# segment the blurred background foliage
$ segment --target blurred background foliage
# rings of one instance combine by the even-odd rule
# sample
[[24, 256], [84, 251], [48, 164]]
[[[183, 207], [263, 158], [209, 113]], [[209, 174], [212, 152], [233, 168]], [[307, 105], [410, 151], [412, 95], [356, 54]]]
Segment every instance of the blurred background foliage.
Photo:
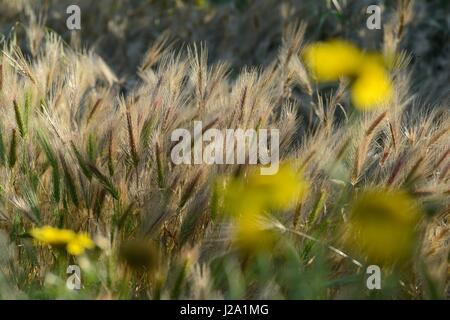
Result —
[[[68, 0], [1, 0], [2, 6], [0, 21], [0, 31], [7, 36], [13, 28], [23, 33], [26, 24], [42, 24], [58, 33], [72, 45], [84, 48], [94, 48], [112, 67], [124, 79], [130, 80], [139, 64], [141, 58], [149, 46], [163, 34], [168, 34], [174, 42], [174, 48], [182, 48], [188, 43], [204, 43], [208, 49], [210, 61], [228, 61], [236, 74], [243, 66], [265, 66], [277, 56], [283, 32], [287, 26], [297, 21], [307, 22], [306, 38], [309, 42], [337, 37], [345, 38], [368, 50], [380, 49], [384, 30], [367, 30], [367, 6], [377, 4], [382, 8], [382, 24], [387, 23], [396, 13], [397, 1], [377, 0], [153, 0], [101, 0], [97, 1], [81, 0], [74, 1]], [[415, 1], [414, 8], [414, 17], [402, 36], [401, 48], [411, 54], [415, 73], [414, 88], [424, 92], [432, 92], [437, 101], [448, 99], [450, 74], [448, 66], [450, 62], [450, 2], [445, 0]], [[72, 4], [80, 5], [82, 13], [82, 32], [74, 34], [67, 30], [65, 9]], [[432, 87], [425, 80], [429, 77], [436, 78]], [[32, 11], [38, 13], [34, 18], [30, 17]], [[30, 44], [22, 43], [25, 50]]]

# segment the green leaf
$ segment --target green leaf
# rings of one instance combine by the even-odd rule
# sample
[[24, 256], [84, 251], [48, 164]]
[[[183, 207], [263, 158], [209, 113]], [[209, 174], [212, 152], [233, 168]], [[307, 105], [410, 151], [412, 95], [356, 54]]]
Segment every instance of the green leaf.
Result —
[[56, 155], [49, 142], [47, 138], [43, 132], [38, 132], [38, 140], [43, 150], [46, 155], [47, 159], [50, 164], [52, 168], [53, 193], [53, 198], [55, 202], [60, 202], [60, 174], [58, 162]]

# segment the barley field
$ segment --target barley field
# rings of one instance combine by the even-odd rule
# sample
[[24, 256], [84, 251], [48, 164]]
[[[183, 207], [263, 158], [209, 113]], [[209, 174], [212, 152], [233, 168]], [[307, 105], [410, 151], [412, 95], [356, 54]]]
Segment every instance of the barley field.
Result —
[[[420, 1], [284, 0], [89, 0], [0, 0], [0, 299], [370, 299], [450, 299], [450, 2], [443, 0]], [[279, 130], [277, 171], [269, 176], [260, 173], [266, 163], [173, 163], [173, 133], [183, 127], [191, 133], [196, 122], [204, 124], [201, 133], [233, 129]], [[68, 30], [66, 9], [75, 3], [81, 10], [81, 30]], [[381, 8], [381, 28], [372, 30], [367, 26], [367, 7], [374, 4]], [[189, 138], [188, 148], [202, 142], [205, 153], [209, 145], [195, 134]]]

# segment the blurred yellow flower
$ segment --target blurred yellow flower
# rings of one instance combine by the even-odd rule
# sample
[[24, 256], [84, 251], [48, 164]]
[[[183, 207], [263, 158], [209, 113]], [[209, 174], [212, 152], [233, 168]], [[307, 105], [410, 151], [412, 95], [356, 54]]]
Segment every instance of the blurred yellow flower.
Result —
[[287, 164], [282, 164], [275, 175], [260, 175], [258, 170], [252, 170], [246, 179], [234, 179], [229, 182], [225, 190], [224, 202], [225, 210], [229, 213], [236, 215], [247, 213], [248, 214], [258, 214], [263, 211], [288, 209], [293, 204], [305, 193], [308, 187], [307, 183], [299, 173], [295, 172], [291, 166]]
[[53, 245], [61, 245], [66, 244], [72, 240], [76, 235], [72, 230], [60, 229], [54, 228], [49, 226], [45, 226], [41, 228], [36, 228], [31, 231], [32, 237], [39, 242], [46, 244]]
[[266, 250], [271, 248], [274, 243], [275, 238], [275, 234], [268, 226], [265, 222], [262, 215], [258, 214], [248, 214], [241, 216], [236, 219], [236, 228], [234, 234], [234, 244], [243, 251], [262, 250]]
[[262, 175], [255, 173], [251, 174], [248, 179], [248, 188], [253, 192], [261, 196], [263, 204], [269, 208], [277, 210], [280, 209], [286, 209], [303, 195], [307, 188], [307, 184], [304, 180], [301, 175], [294, 171], [292, 167], [288, 164], [283, 164], [275, 175]]
[[66, 249], [69, 254], [77, 256], [82, 254], [88, 249], [92, 249], [95, 247], [94, 243], [88, 235], [84, 233], [83, 233], [76, 235], [76, 237], [70, 241], [67, 245]]
[[381, 264], [390, 265], [408, 259], [413, 252], [416, 242], [416, 231], [421, 215], [421, 213], [414, 201], [406, 192], [400, 191], [390, 191], [378, 189], [366, 190], [354, 200], [350, 208], [350, 214], [348, 223], [344, 227], [344, 241], [347, 246], [359, 255], [364, 256], [371, 262]]
[[66, 249], [69, 254], [76, 256], [83, 254], [85, 250], [85, 248], [77, 242], [75, 241], [68, 243]]
[[362, 67], [359, 75], [353, 84], [351, 93], [352, 101], [356, 108], [363, 110], [369, 110], [377, 107], [389, 102], [391, 100], [393, 91], [392, 84], [388, 73], [382, 65], [374, 61], [369, 61]]
[[304, 51], [303, 56], [305, 62], [313, 77], [320, 82], [336, 81], [341, 77], [345, 77], [353, 79], [351, 94], [352, 102], [356, 108], [365, 111], [373, 109], [387, 103], [391, 100], [393, 92], [393, 87], [388, 70], [393, 64], [393, 57], [386, 57], [381, 54], [374, 52], [365, 53], [349, 42], [337, 39], [324, 42], [320, 42], [309, 45]]
[[360, 67], [364, 57], [361, 51], [351, 43], [340, 39], [336, 39], [325, 42], [320, 42], [314, 43], [306, 47], [303, 53], [303, 57], [306, 64], [315, 79], [320, 82], [337, 81], [340, 77], [347, 76], [349, 77], [356, 76]]
[[45, 226], [41, 228], [36, 228], [32, 229], [30, 233], [33, 238], [39, 243], [46, 244], [53, 246], [65, 246], [68, 253], [72, 255], [79, 255], [84, 253], [86, 249], [91, 249], [95, 247], [94, 243], [89, 236], [85, 233], [80, 233], [78, 234], [71, 230], [54, 228], [49, 226]]
[[199, 8], [206, 8], [208, 4], [209, 3], [205, 0], [195, 0], [195, 5]]
[[301, 175], [292, 168], [289, 164], [286, 163], [281, 165], [278, 172], [274, 175], [260, 175], [258, 170], [251, 170], [246, 179], [231, 179], [223, 190], [224, 196], [223, 198], [225, 211], [230, 214], [236, 223], [236, 229], [234, 235], [234, 242], [240, 249], [267, 249], [273, 241], [274, 237], [274, 233], [270, 230], [264, 222], [264, 215], [273, 210], [285, 210], [290, 208], [298, 202], [308, 189], [308, 184]]

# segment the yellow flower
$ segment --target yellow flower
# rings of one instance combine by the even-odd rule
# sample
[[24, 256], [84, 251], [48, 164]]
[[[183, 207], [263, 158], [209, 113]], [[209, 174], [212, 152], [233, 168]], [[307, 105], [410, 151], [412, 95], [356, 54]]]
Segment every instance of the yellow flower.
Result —
[[87, 233], [79, 233], [76, 239], [77, 243], [78, 242], [84, 247], [88, 249], [91, 249], [95, 247], [95, 245], [93, 241], [91, 239]]
[[336, 81], [341, 77], [345, 76], [350, 77], [356, 76], [358, 72], [364, 57], [363, 53], [355, 46], [351, 43], [343, 40], [336, 39], [325, 42], [320, 42], [312, 44], [306, 47], [303, 53], [303, 57], [306, 64], [315, 79], [320, 82]]
[[233, 179], [227, 186], [224, 191], [225, 194], [224, 201], [226, 211], [234, 215], [245, 214], [257, 214], [269, 210], [280, 210], [287, 209], [292, 205], [306, 192], [308, 185], [301, 175], [294, 171], [290, 165], [286, 164], [282, 164], [276, 174], [272, 175], [260, 175], [258, 170], [252, 170], [246, 179]]
[[59, 229], [48, 226], [43, 226], [45, 227], [32, 229], [30, 233], [33, 238], [38, 242], [43, 244], [47, 244], [53, 246], [65, 246], [68, 253], [72, 255], [79, 255], [85, 252], [86, 249], [91, 249], [95, 247], [95, 245], [91, 239], [86, 233], [82, 233], [78, 234], [71, 230], [65, 229]]
[[62, 245], [67, 243], [73, 239], [76, 235], [73, 231], [64, 229], [59, 229], [48, 226], [45, 226], [41, 228], [34, 228], [31, 232], [32, 237], [39, 242], [46, 244], [53, 245]]
[[195, 0], [195, 4], [197, 7], [202, 9], [207, 7], [208, 4], [206, 0]]
[[314, 78], [320, 82], [335, 81], [342, 77], [354, 79], [352, 86], [351, 95], [352, 101], [355, 107], [361, 110], [366, 111], [379, 107], [387, 103], [392, 99], [393, 87], [389, 74], [388, 69], [392, 68], [394, 60], [393, 55], [385, 57], [381, 54], [375, 52], [363, 53], [357, 47], [350, 43], [342, 40], [331, 40], [326, 42], [320, 42], [309, 45], [304, 51], [303, 56], [305, 62]]
[[392, 84], [388, 73], [382, 64], [373, 60], [368, 60], [361, 68], [359, 75], [353, 84], [351, 93], [352, 101], [355, 107], [362, 110], [369, 110], [377, 107], [389, 102], [391, 100], [393, 92]]
[[72, 255], [79, 255], [84, 253], [86, 249], [91, 249], [95, 247], [94, 243], [89, 236], [85, 233], [80, 233], [72, 240], [68, 243], [66, 248], [68, 253]]
[[351, 205], [349, 220], [344, 227], [344, 241], [347, 246], [359, 255], [367, 257], [369, 261], [379, 264], [391, 264], [408, 259], [411, 255], [415, 246], [416, 240], [416, 230], [421, 214], [413, 199], [406, 193], [402, 191], [391, 191], [376, 189], [364, 191]]
[[308, 188], [307, 182], [303, 179], [302, 175], [295, 171], [288, 163], [281, 164], [278, 172], [274, 175], [260, 175], [258, 170], [251, 170], [246, 179], [232, 179], [222, 191], [224, 195], [224, 210], [231, 215], [234, 220], [236, 227], [233, 237], [235, 245], [241, 249], [246, 250], [264, 250], [270, 248], [274, 240], [275, 233], [271, 229], [265, 221], [264, 215], [273, 210], [285, 210], [290, 208], [299, 201]]
[[258, 214], [247, 214], [237, 218], [236, 223], [236, 228], [233, 235], [234, 243], [239, 249], [246, 251], [251, 251], [255, 250], [260, 251], [270, 249], [274, 243], [275, 237], [275, 233], [265, 224], [262, 216]]
[[80, 255], [84, 253], [86, 248], [83, 247], [80, 243], [76, 241], [71, 241], [73, 242], [68, 243], [66, 249], [69, 254], [76, 256]]
[[248, 187], [250, 191], [260, 196], [263, 204], [268, 208], [276, 210], [282, 209], [286, 209], [303, 195], [307, 188], [307, 184], [301, 176], [301, 175], [294, 171], [291, 166], [287, 164], [280, 165], [280, 167], [278, 172], [274, 175], [262, 175], [255, 173], [251, 174], [248, 180]]

